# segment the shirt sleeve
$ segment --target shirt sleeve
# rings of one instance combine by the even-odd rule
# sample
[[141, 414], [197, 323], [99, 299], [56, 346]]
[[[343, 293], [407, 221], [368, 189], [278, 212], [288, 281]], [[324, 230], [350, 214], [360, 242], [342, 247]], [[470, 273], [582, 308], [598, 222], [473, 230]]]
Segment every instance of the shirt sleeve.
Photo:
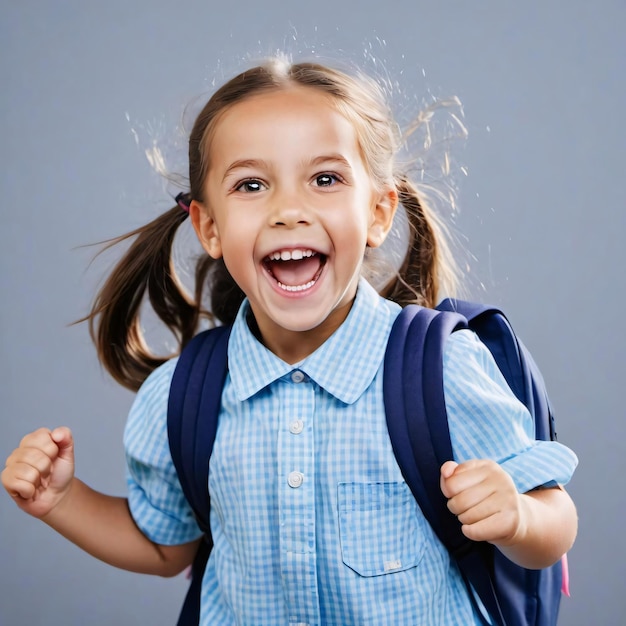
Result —
[[130, 411], [124, 433], [124, 443], [127, 467], [128, 500], [131, 514], [138, 526], [149, 539], [162, 545], [177, 545], [197, 539], [202, 533], [196, 522], [192, 511], [183, 494], [170, 453], [167, 429], [167, 408], [170, 385], [177, 360], [173, 358], [158, 368], [148, 377], [139, 390]]
[[513, 479], [519, 492], [524, 493], [537, 487], [568, 483], [578, 462], [576, 455], [567, 447], [555, 441], [535, 441], [534, 421], [528, 410], [513, 394], [488, 349], [471, 330], [461, 330], [450, 335], [444, 354], [444, 391], [452, 444], [455, 460], [460, 463], [471, 459], [488, 458], [498, 462]]

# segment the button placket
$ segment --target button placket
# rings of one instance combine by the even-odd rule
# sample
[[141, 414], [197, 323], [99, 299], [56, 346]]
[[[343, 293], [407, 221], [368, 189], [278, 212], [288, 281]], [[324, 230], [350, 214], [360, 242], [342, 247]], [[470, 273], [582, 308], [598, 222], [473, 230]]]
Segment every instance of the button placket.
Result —
[[290, 623], [319, 624], [319, 597], [317, 593], [317, 572], [315, 539], [316, 535], [315, 520], [314, 430], [311, 426], [315, 410], [316, 392], [305, 373], [299, 370], [292, 370], [285, 379], [285, 393], [281, 403], [281, 427], [279, 431], [278, 460], [281, 483], [279, 491], [280, 547], [280, 559], [285, 595], [290, 616]]

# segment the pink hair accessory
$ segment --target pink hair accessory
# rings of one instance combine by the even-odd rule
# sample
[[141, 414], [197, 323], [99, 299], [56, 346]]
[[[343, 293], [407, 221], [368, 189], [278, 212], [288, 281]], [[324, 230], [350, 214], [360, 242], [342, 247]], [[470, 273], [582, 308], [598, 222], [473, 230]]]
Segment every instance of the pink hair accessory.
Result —
[[570, 585], [569, 570], [568, 565], [567, 554], [564, 554], [561, 559], [562, 567], [562, 593], [568, 597], [570, 597]]
[[181, 192], [175, 196], [175, 200], [179, 207], [185, 211], [189, 213], [189, 203], [190, 197], [189, 199], [190, 194], [188, 193]]

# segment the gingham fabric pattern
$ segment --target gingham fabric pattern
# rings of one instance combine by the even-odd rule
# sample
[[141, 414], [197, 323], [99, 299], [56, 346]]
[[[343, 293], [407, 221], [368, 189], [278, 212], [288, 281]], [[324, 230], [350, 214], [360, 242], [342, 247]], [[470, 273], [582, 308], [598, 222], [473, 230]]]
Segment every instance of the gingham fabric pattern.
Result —
[[[259, 344], [245, 323], [249, 309], [244, 302], [233, 329], [229, 346], [229, 373], [223, 392], [220, 420], [208, 478], [214, 546], [203, 581], [201, 617], [202, 625], [383, 625], [462, 626], [480, 624], [459, 573], [422, 514], [401, 475], [387, 434], [382, 395], [382, 366], [388, 335], [400, 307], [379, 297], [363, 280], [348, 319], [318, 350], [296, 366], [285, 363]], [[452, 336], [444, 358], [445, 393], [456, 461], [490, 457], [505, 466], [521, 492], [554, 481], [563, 484], [569, 481], [577, 462], [575, 455], [559, 443], [533, 441], [531, 417], [510, 392], [486, 348], [467, 330]], [[166, 428], [167, 397], [175, 359], [155, 371], [140, 389], [130, 413], [125, 434], [130, 509], [141, 530], [155, 542], [170, 545], [194, 540], [200, 534], [181, 492], [169, 452]]]

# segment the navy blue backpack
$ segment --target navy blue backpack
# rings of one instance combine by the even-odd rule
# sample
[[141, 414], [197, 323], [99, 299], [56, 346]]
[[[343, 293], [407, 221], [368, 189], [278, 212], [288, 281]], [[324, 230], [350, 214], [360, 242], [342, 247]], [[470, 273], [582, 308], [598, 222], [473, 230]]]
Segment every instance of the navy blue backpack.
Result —
[[[512, 563], [489, 543], [471, 541], [462, 534], [460, 522], [447, 508], [447, 501], [440, 489], [440, 466], [453, 457], [443, 391], [443, 352], [448, 335], [460, 328], [471, 328], [489, 348], [513, 392], [528, 408], [535, 420], [536, 439], [556, 440], [553, 417], [542, 377], [532, 358], [516, 336], [504, 314], [496, 308], [447, 298], [434, 310], [412, 305], [405, 307], [395, 322], [387, 346], [384, 370], [384, 394], [387, 423], [393, 449], [403, 475], [425, 516], [458, 565], [466, 583], [474, 589], [497, 626], [554, 626], [557, 622], [563, 574], [561, 562], [543, 570], [528, 570]], [[205, 535], [192, 567], [192, 581], [178, 622], [179, 626], [197, 625], [199, 620], [201, 581], [212, 544], [209, 522], [208, 465], [215, 437], [222, 390], [227, 372], [227, 349], [230, 326], [200, 332], [183, 350], [172, 379], [168, 410], [168, 431], [171, 454], [184, 492]]]

